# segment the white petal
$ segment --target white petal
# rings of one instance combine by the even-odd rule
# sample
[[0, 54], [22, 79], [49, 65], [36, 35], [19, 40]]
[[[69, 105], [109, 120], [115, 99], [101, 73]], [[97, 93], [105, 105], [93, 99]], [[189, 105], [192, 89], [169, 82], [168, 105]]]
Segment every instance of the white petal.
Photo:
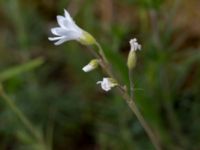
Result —
[[67, 29], [71, 29], [75, 26], [76, 26], [75, 22], [74, 22], [69, 13], [65, 10], [65, 16], [64, 17], [59, 15], [57, 17], [57, 21], [59, 25], [63, 28]]
[[109, 91], [111, 88], [110, 84], [106, 81], [103, 81], [101, 85], [102, 89], [106, 91]]
[[58, 27], [54, 28], [52, 28], [51, 31], [52, 33], [58, 36], [61, 36], [66, 35], [67, 31], [62, 28]]
[[117, 86], [115, 85], [111, 82], [111, 78], [103, 78], [103, 80], [102, 81], [98, 81], [97, 84], [101, 84], [101, 88], [105, 91], [107, 91], [111, 90], [112, 87]]
[[57, 16], [57, 21], [59, 25], [62, 29], [69, 30], [79, 31], [80, 30], [78, 26], [72, 21], [67, 20], [67, 19], [62, 16]]
[[61, 39], [53, 44], [58, 45], [59, 45], [65, 42], [71, 40], [68, 38], [64, 38], [62, 39]]
[[66, 22], [64, 17], [59, 15], [58, 17], [57, 15], [57, 21], [60, 26], [60, 27], [65, 28], [64, 22]]
[[103, 82], [101, 81], [97, 81], [96, 84], [101, 84]]
[[89, 64], [85, 66], [81, 69], [85, 72], [88, 72], [94, 69], [92, 65]]
[[59, 40], [65, 37], [59, 37], [61, 36], [57, 37], [49, 37], [48, 39], [51, 41]]
[[65, 28], [77, 31], [81, 33], [82, 31], [82, 29], [76, 25], [76, 24], [73, 19], [70, 15], [67, 10], [64, 9], [65, 15], [65, 19], [63, 23], [65, 27]]
[[64, 9], [64, 13], [65, 17], [68, 21], [73, 22], [73, 19], [72, 18], [66, 9]]
[[73, 36], [67, 36], [54, 43], [55, 45], [59, 45], [67, 41], [74, 40], [75, 40], [77, 39]]
[[141, 50], [141, 45], [138, 43], [136, 38], [135, 38], [133, 39], [132, 39], [129, 41], [131, 48], [132, 51]]
[[72, 39], [77, 40], [79, 39], [81, 35], [79, 33], [72, 30], [68, 31], [67, 31], [65, 36]]

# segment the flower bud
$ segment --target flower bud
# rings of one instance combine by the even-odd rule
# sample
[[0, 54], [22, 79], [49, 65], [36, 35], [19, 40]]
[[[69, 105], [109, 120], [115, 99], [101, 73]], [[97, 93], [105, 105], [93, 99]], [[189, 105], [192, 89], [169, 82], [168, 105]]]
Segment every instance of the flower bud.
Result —
[[127, 61], [127, 65], [129, 69], [130, 70], [132, 70], [136, 65], [136, 60], [137, 62], [136, 58], [137, 60], [135, 51], [130, 51], [128, 57]]
[[134, 51], [141, 50], [141, 45], [138, 43], [136, 38], [133, 39], [131, 39], [129, 43], [130, 43], [131, 49], [129, 53], [127, 61], [127, 65], [130, 71], [131, 70], [136, 66], [137, 57], [136, 59], [136, 52]]
[[81, 69], [85, 72], [89, 72], [97, 68], [99, 64], [99, 60], [98, 59], [94, 59], [90, 61], [89, 64], [88, 64]]

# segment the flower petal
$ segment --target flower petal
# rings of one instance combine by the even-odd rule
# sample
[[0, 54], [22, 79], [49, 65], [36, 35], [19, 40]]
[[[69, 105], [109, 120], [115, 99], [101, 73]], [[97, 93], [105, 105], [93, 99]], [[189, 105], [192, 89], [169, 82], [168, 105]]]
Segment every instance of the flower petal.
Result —
[[65, 42], [65, 41], [69, 41], [69, 39], [68, 38], [65, 38], [61, 39], [53, 44], [58, 45], [59, 45]]
[[69, 35], [68, 35], [64, 37], [60, 38], [60, 40], [53, 44], [58, 45], [59, 45], [67, 41], [74, 40], [78, 39], [77, 38], [77, 36], [76, 35], [71, 33], [71, 34], [70, 36], [70, 32]]
[[136, 38], [134, 38], [129, 41], [131, 48], [132, 51], [141, 50], [141, 45], [138, 43]]
[[58, 36], [62, 36], [67, 34], [67, 31], [62, 28], [58, 27], [54, 27], [56, 28], [52, 28], [51, 31], [52, 33]]
[[97, 81], [96, 84], [101, 84], [103, 82], [101, 81]]
[[74, 30], [80, 32], [81, 34], [82, 30], [82, 29], [76, 25], [75, 21], [73, 19], [70, 15], [67, 10], [64, 9], [65, 16], [65, 20], [63, 22], [64, 26], [68, 29]]
[[65, 38], [60, 36], [58, 37], [51, 37], [47, 38], [51, 41], [54, 41], [59, 40]]
[[58, 15], [57, 17], [57, 21], [61, 28], [65, 28], [64, 22], [67, 22], [65, 21], [66, 19], [62, 16]]
[[62, 16], [57, 16], [57, 21], [60, 27], [66, 30], [72, 30], [76, 31], [77, 29], [77, 25], [72, 21], [74, 20], [68, 20]]
[[88, 72], [93, 70], [94, 69], [93, 66], [88, 64], [89, 65], [84, 66], [82, 69], [84, 72]]
[[72, 18], [66, 9], [64, 9], [64, 14], [66, 19], [70, 22], [74, 22]]

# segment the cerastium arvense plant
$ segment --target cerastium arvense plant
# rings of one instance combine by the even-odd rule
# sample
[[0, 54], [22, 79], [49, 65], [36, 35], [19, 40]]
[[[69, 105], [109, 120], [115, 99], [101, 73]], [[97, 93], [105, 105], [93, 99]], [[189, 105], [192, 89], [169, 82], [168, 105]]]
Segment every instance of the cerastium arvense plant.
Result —
[[134, 86], [132, 76], [132, 72], [136, 64], [136, 52], [137, 50], [141, 50], [141, 45], [139, 44], [138, 43], [136, 38], [130, 40], [130, 44], [131, 48], [128, 57], [127, 62], [127, 66], [129, 71], [130, 87], [130, 94], [123, 84], [120, 83], [116, 78], [113, 73], [108, 60], [107, 59], [101, 46], [92, 35], [82, 29], [76, 25], [76, 24], [71, 17], [69, 13], [65, 10], [64, 11], [64, 16], [57, 16], [57, 21], [59, 25], [59, 27], [52, 28], [51, 31], [56, 37], [49, 37], [50, 42], [51, 41], [55, 41], [54, 45], [59, 45], [67, 41], [74, 40], [78, 41], [82, 44], [89, 46], [93, 45], [97, 46], [98, 50], [99, 51], [93, 50], [91, 50], [91, 52], [94, 56], [95, 58], [88, 63], [82, 70], [85, 72], [88, 72], [93, 70], [99, 66], [101, 66], [102, 70], [106, 73], [107, 77], [104, 77], [102, 81], [98, 81], [97, 84], [100, 84], [102, 89], [105, 91], [109, 91], [110, 90], [114, 87], [118, 90], [118, 92], [123, 98], [127, 103], [130, 108], [136, 116], [140, 123], [143, 127], [150, 139], [152, 143], [157, 150], [160, 150], [161, 148], [159, 141], [155, 134], [149, 126], [143, 117], [141, 113], [136, 105], [134, 98]]

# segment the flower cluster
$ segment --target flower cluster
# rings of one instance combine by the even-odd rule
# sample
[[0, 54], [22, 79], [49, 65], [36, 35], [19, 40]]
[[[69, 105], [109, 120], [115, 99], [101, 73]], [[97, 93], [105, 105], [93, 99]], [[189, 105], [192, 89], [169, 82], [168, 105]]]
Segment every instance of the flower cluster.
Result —
[[[96, 41], [93, 37], [92, 35], [82, 29], [78, 26], [76, 24], [73, 20], [69, 13], [65, 10], [64, 11], [64, 16], [57, 16], [57, 20], [59, 27], [52, 28], [51, 31], [56, 37], [49, 37], [49, 40], [52, 41], [57, 41], [53, 44], [58, 45], [59, 45], [67, 41], [74, 40], [76, 40], [83, 44], [87, 45], [91, 45], [96, 43]], [[110, 78], [103, 78], [103, 80], [102, 81], [98, 81], [97, 84], [101, 84], [101, 86], [103, 90], [108, 91], [113, 87], [117, 86], [117, 82], [114, 79]], [[99, 61], [98, 59], [93, 59], [85, 66], [81, 69], [85, 72], [89, 72], [93, 70], [98, 67]]]
[[[51, 41], [55, 41], [54, 45], [59, 45], [67, 41], [74, 40], [75, 40], [85, 45], [88, 45], [97, 44], [97, 43], [94, 37], [90, 34], [82, 29], [78, 26], [76, 24], [70, 15], [67, 11], [68, 10], [64, 10], [64, 16], [57, 16], [57, 20], [59, 27], [55, 27], [51, 29], [52, 34], [56, 35], [54, 36], [56, 37], [49, 37], [50, 42]], [[138, 43], [136, 38], [130, 40], [131, 49], [128, 57], [128, 61], [127, 63], [129, 68], [133, 68], [135, 64], [136, 59], [135, 55], [135, 51], [141, 49], [141, 45], [139, 44]], [[102, 89], [105, 91], [109, 91], [112, 88], [119, 85], [118, 84], [114, 79], [108, 77], [104, 77], [102, 81], [98, 81], [97, 84], [100, 84]], [[89, 72], [97, 68], [99, 64], [99, 60], [97, 59], [93, 59], [85, 66], [81, 69], [85, 72]]]

